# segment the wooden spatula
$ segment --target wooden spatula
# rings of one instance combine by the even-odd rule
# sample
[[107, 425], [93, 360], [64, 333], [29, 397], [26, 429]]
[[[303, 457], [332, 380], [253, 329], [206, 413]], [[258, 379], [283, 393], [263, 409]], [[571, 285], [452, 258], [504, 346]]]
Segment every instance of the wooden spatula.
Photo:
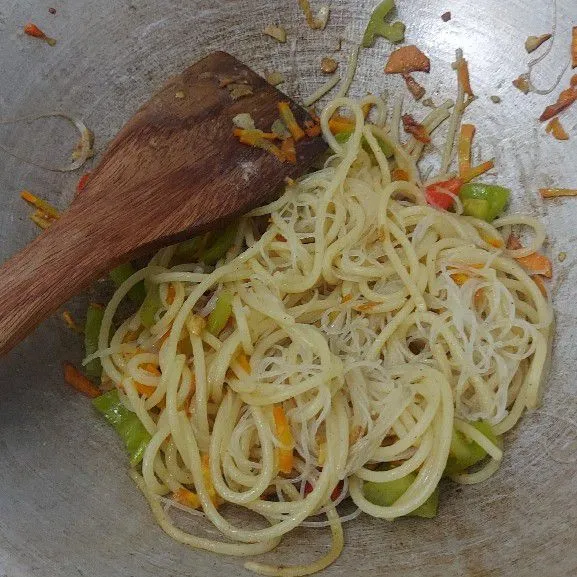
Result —
[[[326, 147], [321, 137], [307, 138], [297, 143], [297, 164], [282, 163], [270, 153], [243, 145], [233, 135], [233, 116], [245, 112], [252, 114], [257, 126], [268, 130], [278, 115], [277, 102], [289, 99], [232, 56], [216, 51], [173, 79], [129, 120], [111, 144], [83, 190], [59, 220], [0, 269], [0, 353], [6, 353], [58, 307], [116, 265], [160, 247], [221, 226], [234, 217], [246, 212], [278, 194], [284, 179], [302, 174]], [[250, 85], [253, 94], [234, 100], [226, 83]], [[307, 118], [307, 112], [291, 101], [291, 108], [300, 124]]]

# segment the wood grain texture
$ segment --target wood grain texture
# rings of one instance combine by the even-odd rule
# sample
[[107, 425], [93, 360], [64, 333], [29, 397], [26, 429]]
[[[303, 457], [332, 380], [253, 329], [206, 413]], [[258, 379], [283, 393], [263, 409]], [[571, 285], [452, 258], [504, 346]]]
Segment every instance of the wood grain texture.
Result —
[[[326, 147], [321, 137], [306, 139], [297, 144], [297, 165], [281, 162], [268, 153], [240, 144], [232, 133], [232, 118], [242, 112], [250, 112], [259, 128], [268, 129], [278, 115], [277, 102], [289, 99], [236, 59], [225, 52], [214, 52], [168, 82], [162, 90], [139, 110], [114, 139], [82, 192], [58, 221], [0, 269], [0, 354], [6, 353], [38, 324], [72, 296], [119, 263], [157, 248], [221, 226], [231, 219], [272, 198], [280, 189], [285, 178], [302, 174]], [[251, 86], [254, 94], [233, 101], [228, 89], [220, 87], [222, 79], [236, 79]], [[302, 123], [307, 112], [291, 102], [295, 115]]]

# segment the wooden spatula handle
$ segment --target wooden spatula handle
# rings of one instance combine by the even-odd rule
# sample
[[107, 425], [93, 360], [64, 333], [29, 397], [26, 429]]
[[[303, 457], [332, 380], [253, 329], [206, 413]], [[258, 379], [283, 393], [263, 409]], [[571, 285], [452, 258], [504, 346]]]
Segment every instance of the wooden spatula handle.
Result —
[[76, 226], [70, 226], [70, 221], [75, 218], [73, 211], [66, 214], [35, 240], [4, 264], [0, 269], [0, 356], [7, 352], [61, 305], [91, 282], [105, 273], [109, 265], [109, 257], [99, 247], [92, 235], [86, 235], [86, 229]]

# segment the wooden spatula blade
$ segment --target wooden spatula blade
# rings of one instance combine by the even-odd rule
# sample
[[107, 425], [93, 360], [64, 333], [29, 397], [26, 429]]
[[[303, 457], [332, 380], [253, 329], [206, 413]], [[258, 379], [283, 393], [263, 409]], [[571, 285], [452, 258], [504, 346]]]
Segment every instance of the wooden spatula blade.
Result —
[[[278, 116], [278, 102], [290, 99], [232, 56], [222, 51], [208, 56], [168, 82], [160, 92], [142, 107], [117, 135], [91, 178], [82, 198], [82, 203], [96, 202], [104, 187], [115, 186], [114, 203], [113, 210], [119, 214], [131, 213], [131, 219], [141, 226], [138, 252], [146, 251], [160, 243], [173, 242], [214, 227], [271, 199], [283, 184], [284, 178], [302, 174], [326, 147], [321, 137], [307, 138], [297, 143], [297, 164], [282, 162], [268, 152], [241, 144], [233, 134], [233, 118], [240, 113], [251, 113], [258, 128], [268, 131]], [[226, 83], [232, 83], [250, 87], [254, 94], [234, 100]], [[307, 112], [292, 101], [291, 108], [300, 123], [308, 118]]]
[[[58, 221], [0, 269], [0, 353], [6, 352], [66, 300], [119, 263], [152, 250], [219, 226], [270, 199], [279, 192], [285, 178], [301, 175], [327, 146], [321, 137], [307, 138], [297, 143], [297, 164], [282, 163], [270, 153], [241, 144], [233, 135], [233, 117], [240, 113], [251, 113], [258, 127], [268, 131], [278, 115], [278, 102], [288, 98], [235, 58], [222, 51], [208, 56], [168, 82], [162, 90], [141, 108], [117, 135], [88, 181], [87, 186]], [[231, 82], [250, 87], [252, 94], [235, 100], [226, 84]], [[307, 112], [291, 101], [292, 112], [301, 124], [306, 118]]]

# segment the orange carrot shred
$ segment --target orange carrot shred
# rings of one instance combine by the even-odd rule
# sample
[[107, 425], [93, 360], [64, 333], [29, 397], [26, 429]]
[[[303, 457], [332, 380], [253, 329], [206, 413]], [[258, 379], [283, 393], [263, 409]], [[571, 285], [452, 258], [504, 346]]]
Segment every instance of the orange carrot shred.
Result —
[[296, 164], [297, 159], [296, 154], [295, 142], [293, 138], [288, 138], [282, 142], [281, 147], [281, 152], [286, 160], [292, 164]]
[[88, 180], [89, 179], [91, 175], [91, 171], [87, 171], [89, 172], [84, 173], [79, 180], [76, 187], [76, 194], [77, 194], [83, 191], [86, 187]]
[[305, 134], [303, 130], [299, 125], [291, 109], [290, 108], [289, 103], [285, 101], [278, 102], [278, 108], [281, 119], [284, 123], [288, 129], [292, 136], [295, 142], [297, 142], [304, 138]]
[[557, 198], [567, 196], [577, 196], [577, 189], [559, 188], [542, 188], [538, 190], [543, 198]]
[[458, 146], [458, 156], [459, 172], [462, 176], [464, 172], [470, 169], [472, 142], [477, 128], [471, 124], [463, 124], [461, 127]]
[[97, 397], [101, 395], [101, 391], [85, 376], [81, 373], [70, 362], [64, 362], [63, 366], [64, 370], [64, 378], [67, 383], [80, 392], [91, 398]]
[[457, 62], [457, 74], [458, 80], [462, 87], [465, 94], [472, 98], [474, 94], [471, 87], [470, 81], [470, 77], [468, 65], [468, 61], [464, 58], [461, 57]]
[[173, 493], [173, 500], [180, 504], [184, 505], [193, 509], [198, 509], [201, 505], [200, 500], [197, 494], [183, 487], [182, 487]]
[[329, 129], [333, 134], [337, 134], [345, 132], [351, 132], [355, 129], [355, 124], [353, 120], [349, 118], [338, 115], [333, 115], [329, 121]]
[[56, 40], [47, 36], [39, 27], [32, 23], [27, 23], [24, 27], [24, 33], [32, 37], [38, 38], [43, 40], [47, 42], [50, 46], [54, 46], [56, 44]]
[[562, 91], [555, 103], [546, 107], [538, 120], [545, 121], [551, 119], [574, 103], [577, 99], [577, 87], [571, 85], [570, 87]]
[[281, 404], [273, 406], [273, 416], [275, 424], [276, 434], [281, 446], [277, 448], [278, 463], [279, 469], [282, 473], [289, 474], [293, 468], [293, 459], [294, 439], [284, 410]]
[[494, 167], [494, 160], [492, 159], [487, 161], [486, 161], [475, 167], [470, 168], [465, 171], [461, 174], [461, 180], [465, 183], [469, 182], [473, 179], [493, 169]]
[[241, 352], [238, 356], [237, 359], [240, 365], [245, 372], [250, 375], [251, 373], [251, 368], [249, 358], [245, 354]]
[[[542, 254], [535, 252], [523, 257], [516, 257], [515, 260], [529, 272], [533, 275], [541, 275], [547, 278], [552, 278], [552, 264], [549, 258]], [[507, 249], [512, 250], [518, 250], [523, 248], [523, 246], [516, 235], [511, 234], [507, 242]]]
[[391, 174], [391, 177], [393, 181], [409, 181], [410, 179], [408, 174], [405, 170], [398, 168], [394, 168]]

